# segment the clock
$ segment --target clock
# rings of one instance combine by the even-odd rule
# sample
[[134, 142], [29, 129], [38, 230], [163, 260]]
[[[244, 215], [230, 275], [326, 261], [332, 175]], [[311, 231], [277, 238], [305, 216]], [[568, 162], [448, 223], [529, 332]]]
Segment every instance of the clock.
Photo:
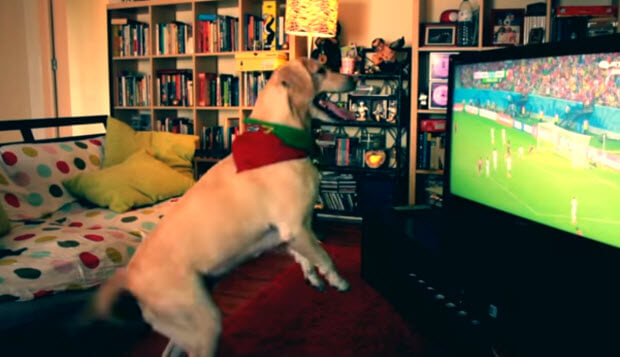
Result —
[[429, 109], [443, 109], [447, 107], [448, 101], [448, 84], [445, 82], [430, 82], [430, 98]]

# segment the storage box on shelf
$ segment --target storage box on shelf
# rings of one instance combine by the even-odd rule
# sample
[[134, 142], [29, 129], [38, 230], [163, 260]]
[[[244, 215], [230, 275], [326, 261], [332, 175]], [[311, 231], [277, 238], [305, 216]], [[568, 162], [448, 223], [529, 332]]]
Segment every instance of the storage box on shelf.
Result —
[[[422, 0], [413, 5], [413, 14], [411, 70], [412, 75], [411, 98], [410, 147], [409, 178], [409, 204], [426, 203], [429, 197], [426, 183], [436, 186], [444, 171], [429, 168], [419, 162], [426, 157], [419, 152], [426, 146], [420, 140], [428, 139], [428, 134], [420, 135], [420, 120], [445, 119], [447, 99], [445, 79], [435, 79], [432, 72], [443, 68], [434, 66], [432, 59], [440, 54], [457, 53], [468, 51], [479, 51], [498, 48], [514, 43], [520, 45], [525, 43], [554, 41], [577, 37], [597, 36], [617, 30], [619, 13], [616, 0], [611, 4], [607, 1], [599, 4], [584, 0], [575, 2], [546, 0], [541, 1], [529, 0], [468, 0], [478, 8], [477, 19], [477, 45], [471, 46], [441, 45], [439, 41], [428, 41], [425, 24], [433, 24], [435, 30], [440, 29], [446, 30], [443, 36], [458, 36], [458, 31], [452, 32], [449, 27], [456, 28], [456, 23], [447, 23], [442, 27], [434, 26], [443, 19], [450, 19], [450, 10], [458, 10], [461, 0]], [[497, 37], [508, 26], [519, 33], [519, 37], [509, 39]], [[574, 22], [582, 25], [576, 29], [574, 25], [567, 29], [564, 25]], [[522, 18], [513, 18], [511, 14], [521, 14]], [[537, 27], [542, 29], [533, 31]], [[585, 16], [585, 20], [579, 16]]]
[[406, 197], [395, 192], [403, 189], [407, 180], [408, 152], [407, 144], [408, 140], [408, 75], [399, 72], [392, 74], [365, 74], [357, 75], [358, 86], [355, 91], [343, 94], [329, 93], [327, 99], [339, 107], [340, 120], [330, 123], [317, 120], [313, 121], [313, 132], [319, 151], [317, 162], [322, 174], [320, 189], [320, 200], [317, 206], [318, 217], [349, 219], [358, 219], [363, 215], [364, 203], [383, 204], [365, 196], [372, 195], [369, 191], [384, 192], [383, 198], [391, 204], [399, 204], [398, 197]]
[[252, 108], [252, 103], [243, 100], [242, 95], [247, 89], [241, 79], [244, 68], [238, 67], [236, 58], [265, 57], [274, 58], [272, 64], [280, 65], [291, 59], [305, 56], [305, 39], [286, 35], [283, 28], [284, 0], [270, 1], [270, 6], [275, 5], [277, 18], [268, 30], [274, 30], [276, 37], [269, 51], [265, 50], [262, 21], [264, 0], [233, 0], [211, 1], [191, 0], [149, 1], [111, 3], [107, 4], [110, 78], [111, 115], [144, 130], [166, 130], [193, 133], [203, 138], [199, 153], [213, 158], [222, 157], [207, 151], [216, 142], [212, 137], [218, 127], [222, 134], [223, 149], [218, 147], [218, 152], [225, 151], [230, 145], [229, 134], [232, 120], [243, 123], [239, 119], [248, 116]]

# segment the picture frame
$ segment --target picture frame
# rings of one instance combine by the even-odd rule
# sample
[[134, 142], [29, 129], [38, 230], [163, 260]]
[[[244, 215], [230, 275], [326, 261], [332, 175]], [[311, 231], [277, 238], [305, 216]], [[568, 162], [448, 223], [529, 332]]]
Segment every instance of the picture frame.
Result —
[[492, 9], [491, 14], [492, 38], [491, 44], [495, 45], [519, 45], [523, 43], [523, 35], [524, 9], [517, 8], [515, 9]]
[[429, 84], [429, 109], [446, 109], [448, 104], [448, 83], [445, 81], [431, 81]]
[[424, 34], [423, 42], [422, 40], [424, 46], [452, 46], [456, 45], [456, 35], [457, 29], [456, 24], [450, 23], [426, 23], [422, 25], [424, 30], [422, 33]]
[[458, 52], [430, 52], [429, 55], [429, 80], [447, 80], [449, 73], [449, 59], [450, 55], [458, 54]]

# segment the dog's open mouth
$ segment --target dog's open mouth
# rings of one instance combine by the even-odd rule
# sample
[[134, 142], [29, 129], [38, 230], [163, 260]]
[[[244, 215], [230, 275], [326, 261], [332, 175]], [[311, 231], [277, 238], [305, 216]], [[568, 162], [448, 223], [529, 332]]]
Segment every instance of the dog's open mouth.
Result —
[[326, 121], [345, 121], [356, 120], [355, 114], [350, 111], [344, 106], [340, 106], [334, 102], [329, 99], [329, 94], [323, 93], [315, 97], [312, 103], [316, 109], [324, 115], [320, 117], [317, 115], [315, 115], [318, 119]]

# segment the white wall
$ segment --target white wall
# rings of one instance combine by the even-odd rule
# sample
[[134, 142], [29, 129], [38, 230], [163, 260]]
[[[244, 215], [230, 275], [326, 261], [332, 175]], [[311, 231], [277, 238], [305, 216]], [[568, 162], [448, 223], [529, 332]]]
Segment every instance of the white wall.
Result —
[[342, 28], [342, 33], [340, 37], [340, 41], [341, 45], [347, 45], [352, 42], [363, 47], [371, 47], [372, 40], [378, 37], [382, 37], [388, 42], [392, 41], [404, 36], [407, 45], [411, 45], [412, 16], [413, 6], [413, 0], [340, 0], [339, 5], [339, 18]]
[[1, 0], [0, 5], [0, 73], [0, 104], [0, 120], [45, 117], [53, 114], [53, 98], [51, 88], [51, 54], [48, 9], [46, 0]]
[[[0, 0], [0, 78], [5, 79], [0, 82], [0, 120], [54, 117], [54, 85], [51, 67], [51, 48], [50, 11], [48, 0]], [[58, 116], [66, 116], [109, 114], [109, 104], [106, 19], [106, 0], [53, 0], [55, 48], [58, 65], [57, 76]], [[12, 141], [21, 139], [16, 133], [0, 133], [0, 141]], [[93, 128], [84, 127], [74, 130], [72, 134], [85, 134], [91, 132]]]

